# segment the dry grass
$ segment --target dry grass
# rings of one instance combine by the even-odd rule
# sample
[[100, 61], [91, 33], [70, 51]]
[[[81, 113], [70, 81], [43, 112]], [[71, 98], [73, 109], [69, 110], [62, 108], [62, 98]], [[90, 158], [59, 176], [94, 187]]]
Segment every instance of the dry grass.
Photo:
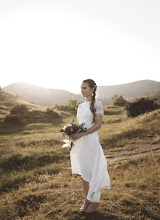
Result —
[[160, 140], [159, 121], [160, 111], [158, 110], [138, 117], [134, 119], [127, 118], [126, 113], [123, 108], [114, 108], [110, 107], [105, 109], [104, 123], [98, 132], [104, 151], [107, 156], [113, 157], [136, 154], [149, 151], [150, 148], [154, 149], [153, 153], [130, 160], [122, 160], [109, 163], [108, 167], [112, 185], [110, 190], [103, 190], [99, 210], [96, 214], [90, 215], [80, 214], [78, 211], [84, 199], [80, 176], [75, 175], [71, 176], [69, 152], [69, 149], [61, 149], [61, 140], [63, 139], [59, 131], [62, 126], [76, 116], [68, 113], [64, 116], [62, 111], [63, 120], [59, 119], [54, 120], [50, 123], [36, 123], [28, 124], [24, 127], [19, 127], [12, 129], [6, 128], [0, 134], [0, 153], [1, 157], [0, 164], [0, 173], [1, 177], [0, 184], [1, 195], [0, 206], [0, 219], [6, 220], [11, 219], [57, 219], [61, 220], [82, 219], [160, 219], [158, 207], [159, 205], [158, 185], [159, 187], [160, 159], [158, 151]]
[[24, 104], [25, 105], [29, 108], [27, 109], [46, 109], [46, 108], [38, 106], [23, 99], [24, 98], [18, 97], [18, 96], [8, 92], [2, 89], [0, 89], [0, 122], [2, 122], [4, 118], [8, 113], [9, 115], [10, 110], [16, 105]]

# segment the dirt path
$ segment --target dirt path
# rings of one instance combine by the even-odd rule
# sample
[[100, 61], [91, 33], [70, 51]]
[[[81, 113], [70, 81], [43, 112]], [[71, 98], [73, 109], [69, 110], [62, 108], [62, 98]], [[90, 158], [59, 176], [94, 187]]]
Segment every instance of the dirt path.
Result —
[[[149, 154], [154, 153], [160, 152], [160, 144], [156, 144], [156, 147], [154, 144], [154, 149], [152, 145], [150, 145], [150, 149], [147, 149], [145, 152], [139, 153], [128, 154], [126, 155], [113, 157], [109, 158], [111, 157], [107, 157], [108, 164], [109, 163], [110, 163], [121, 160], [125, 160], [137, 158], [141, 156], [144, 156]], [[130, 151], [126, 151], [127, 153]]]

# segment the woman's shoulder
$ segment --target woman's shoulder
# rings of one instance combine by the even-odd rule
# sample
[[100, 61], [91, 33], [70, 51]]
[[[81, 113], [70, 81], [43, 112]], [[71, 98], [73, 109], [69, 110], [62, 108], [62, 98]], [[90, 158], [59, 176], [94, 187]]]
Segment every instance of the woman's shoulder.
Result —
[[[102, 103], [100, 101], [96, 100], [95, 101], [94, 103], [95, 107], [102, 107]], [[84, 105], [89, 103], [90, 104], [92, 102], [85, 102], [87, 101], [84, 102], [79, 104], [78, 107], [79, 108]]]
[[84, 104], [84, 102], [80, 103], [77, 105], [80, 106]]
[[96, 100], [95, 101], [95, 106], [99, 107], [100, 105], [102, 108], [102, 103], [100, 101]]
[[84, 103], [83, 101], [83, 103], [79, 103], [78, 108], [78, 109], [81, 108]]
[[101, 102], [96, 100], [95, 102], [95, 106], [94, 104], [96, 111], [95, 113], [97, 114], [101, 114], [103, 117], [104, 112], [102, 103]]

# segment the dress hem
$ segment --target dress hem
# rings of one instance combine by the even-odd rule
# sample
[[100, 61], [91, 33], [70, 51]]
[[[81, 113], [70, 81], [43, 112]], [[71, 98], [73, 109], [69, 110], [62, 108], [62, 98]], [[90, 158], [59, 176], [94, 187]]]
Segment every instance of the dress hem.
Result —
[[82, 175], [83, 174], [79, 173], [75, 172], [77, 173], [71, 173], [74, 174], [82, 176], [80, 177], [82, 178], [87, 182], [91, 183], [89, 182], [91, 181], [86, 180]]

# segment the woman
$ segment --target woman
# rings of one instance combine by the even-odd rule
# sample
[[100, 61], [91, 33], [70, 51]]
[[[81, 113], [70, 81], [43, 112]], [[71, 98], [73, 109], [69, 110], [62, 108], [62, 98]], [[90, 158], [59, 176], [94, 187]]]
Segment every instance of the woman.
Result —
[[77, 133], [69, 137], [75, 142], [70, 153], [72, 172], [72, 174], [80, 174], [82, 177], [82, 181], [85, 197], [85, 201], [83, 205], [80, 209], [81, 212], [93, 213], [96, 209], [97, 205], [100, 200], [101, 191], [105, 188], [110, 188], [110, 180], [107, 169], [107, 162], [101, 146], [99, 142], [99, 138], [97, 132], [97, 130], [101, 127], [103, 112], [103, 108], [101, 102], [95, 100], [97, 86], [95, 82], [91, 79], [87, 79], [82, 82], [81, 87], [81, 92], [83, 97], [85, 97], [85, 102], [80, 104], [79, 104], [77, 113], [78, 123], [80, 124], [85, 123], [86, 131], [82, 133]]

